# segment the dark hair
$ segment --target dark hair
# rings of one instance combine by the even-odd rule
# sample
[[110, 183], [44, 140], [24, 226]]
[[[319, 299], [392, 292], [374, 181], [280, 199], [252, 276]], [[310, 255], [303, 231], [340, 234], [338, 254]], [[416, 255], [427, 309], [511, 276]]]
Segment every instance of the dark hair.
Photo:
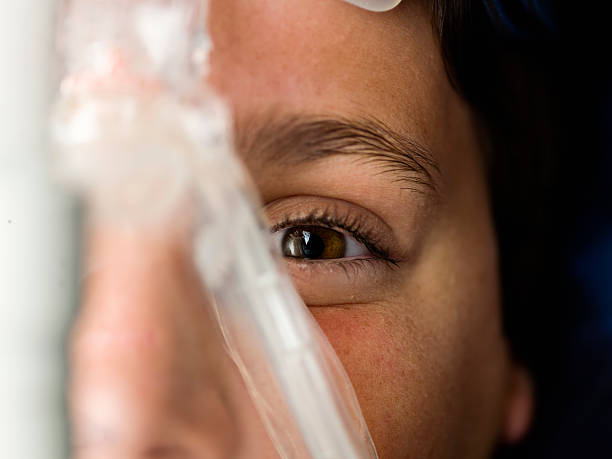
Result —
[[487, 133], [489, 149], [486, 153], [489, 170], [489, 181], [494, 215], [500, 248], [504, 303], [505, 327], [517, 358], [527, 363], [533, 350], [526, 339], [524, 314], [534, 300], [533, 295], [538, 286], [530, 285], [537, 278], [527, 275], [537, 263], [533, 258], [536, 246], [541, 246], [541, 234], [547, 207], [547, 196], [555, 168], [554, 150], [556, 141], [554, 128], [552, 98], [550, 91], [550, 66], [547, 62], [545, 49], [533, 41], [515, 41], [495, 29], [481, 1], [449, 0], [433, 0], [430, 5], [449, 79], [456, 89], [478, 113]]
[[[559, 10], [559, 18], [569, 17], [572, 28], [565, 37], [562, 29], [555, 35], [547, 34], [528, 18], [523, 18], [529, 34], [517, 39], [494, 27], [483, 0], [433, 0], [428, 2], [449, 78], [456, 89], [480, 116], [489, 140], [490, 150], [487, 154], [491, 200], [499, 244], [505, 330], [516, 359], [528, 367], [534, 377], [536, 388], [536, 416], [534, 428], [526, 443], [514, 451], [500, 451], [500, 457], [571, 457], [579, 451], [582, 457], [602, 457], [585, 455], [584, 433], [590, 426], [572, 432], [574, 443], [558, 441], [560, 433], [578, 427], [568, 408], [568, 398], [578, 398], [590, 390], [584, 383], [577, 389], [575, 373], [582, 369], [567, 367], [576, 351], [569, 338], [585, 315], [586, 303], [567, 268], [576, 249], [575, 238], [585, 213], [585, 196], [590, 192], [603, 154], [595, 126], [601, 126], [599, 100], [609, 74], [609, 64], [597, 64], [603, 60], [596, 45], [601, 41], [599, 25], [592, 8]], [[522, 4], [518, 0], [507, 4]]]

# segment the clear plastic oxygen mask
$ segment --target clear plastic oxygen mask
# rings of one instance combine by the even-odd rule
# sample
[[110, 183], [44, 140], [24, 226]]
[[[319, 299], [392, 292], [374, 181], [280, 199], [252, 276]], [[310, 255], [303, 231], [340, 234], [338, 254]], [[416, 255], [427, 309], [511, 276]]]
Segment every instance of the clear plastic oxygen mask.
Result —
[[[205, 83], [210, 43], [206, 28], [206, 3], [196, 0], [66, 0], [62, 9], [58, 39], [64, 72], [51, 121], [57, 174], [80, 194], [87, 210], [83, 304], [73, 336], [71, 399], [76, 457], [135, 457], [139, 454], [191, 452], [194, 457], [351, 459], [377, 457], [351, 385], [335, 353], [293, 287], [259, 214], [260, 204], [246, 172], [233, 151], [230, 133], [231, 118], [224, 104]], [[182, 349], [175, 358], [168, 357], [171, 348]], [[155, 282], [144, 281], [153, 271], [158, 276]], [[145, 400], [154, 395], [162, 408]], [[158, 358], [148, 358], [154, 350]]]

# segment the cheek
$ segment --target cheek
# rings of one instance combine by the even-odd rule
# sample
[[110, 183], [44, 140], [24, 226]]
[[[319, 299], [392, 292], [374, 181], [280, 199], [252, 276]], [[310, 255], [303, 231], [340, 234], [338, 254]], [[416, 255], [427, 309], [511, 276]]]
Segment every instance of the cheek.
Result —
[[432, 387], [437, 387], [438, 383], [425, 358], [423, 339], [416, 336], [413, 325], [406, 319], [394, 317], [388, 312], [390, 308], [370, 304], [362, 306], [310, 308], [340, 358], [353, 384], [365, 418], [380, 456], [385, 458], [404, 457], [408, 454], [419, 458], [436, 436], [431, 428], [434, 424], [435, 414], [443, 411], [443, 402]]
[[393, 335], [388, 328], [383, 314], [373, 311], [371, 306], [351, 306], [345, 309], [338, 307], [325, 307], [311, 308], [311, 311], [345, 365], [346, 370], [356, 376], [363, 376], [364, 362], [370, 362], [375, 366], [367, 369], [367, 373], [375, 373], [383, 377], [382, 373], [391, 370], [393, 366], [389, 365], [400, 350]]
[[486, 457], [496, 437], [504, 385], [504, 342], [500, 332], [494, 280], [486, 276], [472, 279], [466, 274], [474, 270], [463, 269], [448, 262], [448, 269], [464, 276], [445, 275], [440, 263], [435, 263], [438, 275], [422, 266], [394, 301], [352, 305], [344, 307], [311, 307], [311, 311], [339, 356], [353, 384], [365, 418], [380, 456], [386, 458], [425, 457], [435, 458], [454, 457]]

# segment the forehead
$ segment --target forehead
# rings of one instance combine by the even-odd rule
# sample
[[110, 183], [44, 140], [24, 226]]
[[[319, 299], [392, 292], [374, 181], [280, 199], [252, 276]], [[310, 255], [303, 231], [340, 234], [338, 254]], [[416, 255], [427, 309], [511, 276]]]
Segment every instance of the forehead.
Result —
[[338, 0], [211, 0], [210, 23], [215, 49], [213, 53], [211, 79], [230, 101], [238, 119], [273, 110], [280, 112], [320, 114], [339, 114], [343, 116], [375, 117], [425, 143], [431, 143], [431, 132], [438, 132], [448, 116], [449, 97], [454, 96], [446, 75], [428, 12], [418, 1], [406, 0], [396, 9], [387, 13], [370, 13]]

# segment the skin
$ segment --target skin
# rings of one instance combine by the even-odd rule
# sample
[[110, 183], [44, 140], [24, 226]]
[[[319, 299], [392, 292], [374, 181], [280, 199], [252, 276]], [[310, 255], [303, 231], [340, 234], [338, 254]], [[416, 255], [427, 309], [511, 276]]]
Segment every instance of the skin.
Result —
[[[402, 187], [399, 178], [376, 162], [360, 161], [350, 155], [332, 156], [308, 163], [274, 164], [250, 153], [246, 140], [236, 145], [259, 190], [271, 226], [326, 208], [360, 217], [373, 227], [397, 265], [392, 267], [380, 260], [343, 269], [338, 261], [312, 263], [288, 258], [287, 265], [297, 288], [342, 361], [353, 384], [380, 458], [487, 458], [500, 440], [518, 441], [530, 422], [531, 397], [527, 377], [512, 361], [502, 330], [497, 251], [483, 166], [482, 135], [475, 115], [450, 85], [426, 7], [408, 0], [390, 13], [374, 14], [336, 0], [212, 0], [209, 17], [214, 46], [209, 80], [230, 104], [236, 120], [237, 139], [248, 139], [253, 126], [295, 115], [353, 119], [374, 119], [428, 149], [438, 167], [431, 188]], [[204, 296], [189, 261], [188, 218], [179, 212], [165, 225], [143, 231], [127, 231], [106, 222], [91, 224], [86, 250], [91, 270], [85, 285], [83, 305], [72, 336], [72, 408], [78, 457], [267, 457], [271, 457], [271, 446], [236, 373], [221, 348], [203, 304]], [[100, 415], [100, 406], [115, 407], [122, 416]]]

